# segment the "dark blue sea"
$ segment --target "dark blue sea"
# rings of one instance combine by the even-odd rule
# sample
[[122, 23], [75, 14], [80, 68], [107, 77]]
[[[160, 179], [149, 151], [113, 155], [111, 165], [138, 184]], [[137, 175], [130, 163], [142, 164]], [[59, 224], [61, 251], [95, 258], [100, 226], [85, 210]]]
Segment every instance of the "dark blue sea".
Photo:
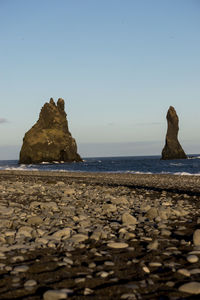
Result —
[[191, 155], [188, 159], [180, 160], [168, 160], [166, 161], [160, 160], [160, 156], [139, 156], [117, 157], [105, 157], [89, 158], [85, 158], [83, 162], [77, 163], [50, 163], [32, 164], [28, 165], [18, 164], [18, 160], [0, 160], [0, 170], [28, 170], [55, 171], [94, 172], [134, 173], [137, 174], [143, 173], [146, 174], [166, 174], [189, 175], [200, 175], [200, 155]]

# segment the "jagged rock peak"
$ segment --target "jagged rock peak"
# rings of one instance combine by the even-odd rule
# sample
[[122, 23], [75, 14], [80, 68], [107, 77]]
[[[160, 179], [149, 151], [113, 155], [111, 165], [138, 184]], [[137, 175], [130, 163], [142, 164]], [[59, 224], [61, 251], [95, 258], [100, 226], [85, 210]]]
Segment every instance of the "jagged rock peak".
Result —
[[183, 159], [187, 158], [187, 157], [178, 140], [179, 122], [179, 120], [176, 111], [173, 106], [170, 106], [167, 113], [167, 117], [166, 115], [168, 125], [166, 137], [165, 145], [162, 151], [162, 158], [163, 160], [174, 159]]
[[59, 109], [64, 111], [65, 105], [64, 99], [60, 98], [59, 98], [57, 102], [57, 106]]
[[63, 99], [59, 98], [56, 105], [52, 97], [49, 102], [50, 103], [45, 103], [40, 112], [39, 119], [35, 124], [25, 135], [23, 140], [23, 144], [20, 153], [20, 157], [19, 162], [27, 164], [32, 163], [48, 162], [61, 161], [67, 162], [76, 161], [83, 161], [77, 152], [77, 147], [75, 139], [71, 135], [68, 129], [68, 124], [64, 107], [65, 107], [65, 103]]
[[55, 105], [54, 99], [52, 98], [51, 97], [49, 103], [53, 105]]

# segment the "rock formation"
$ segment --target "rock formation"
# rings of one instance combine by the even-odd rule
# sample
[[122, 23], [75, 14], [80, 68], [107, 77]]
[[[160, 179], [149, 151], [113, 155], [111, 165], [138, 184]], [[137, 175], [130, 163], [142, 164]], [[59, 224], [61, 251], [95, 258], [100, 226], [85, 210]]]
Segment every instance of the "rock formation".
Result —
[[178, 127], [179, 120], [175, 110], [174, 107], [170, 106], [170, 107], [167, 114], [168, 130], [167, 128], [166, 140], [165, 145], [162, 151], [162, 158], [163, 160], [174, 159], [183, 159], [187, 158], [187, 157], [178, 140], [178, 136], [179, 126]]
[[29, 164], [31, 163], [52, 162], [56, 161], [61, 162], [61, 161], [68, 162], [77, 161], [75, 162], [82, 161], [80, 156], [77, 152], [77, 147], [75, 139], [71, 135], [68, 129], [68, 124], [64, 107], [65, 104], [63, 99], [59, 98], [56, 105], [53, 99], [51, 98], [49, 103], [45, 103], [41, 110], [38, 121], [36, 123], [25, 135], [23, 140], [23, 144], [20, 152], [20, 156], [19, 163]]

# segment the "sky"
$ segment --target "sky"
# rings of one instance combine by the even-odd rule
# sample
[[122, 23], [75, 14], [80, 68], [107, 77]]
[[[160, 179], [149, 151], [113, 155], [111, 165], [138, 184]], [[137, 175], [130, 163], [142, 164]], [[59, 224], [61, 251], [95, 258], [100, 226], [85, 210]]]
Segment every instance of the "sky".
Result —
[[179, 140], [186, 153], [200, 153], [200, 33], [200, 0], [194, 0], [83, 0], [36, 0], [32, 1], [22, 0], [0, 0], [0, 159], [18, 159], [24, 135], [37, 121], [41, 107], [53, 97], [56, 102], [61, 96], [64, 100], [70, 130], [78, 145], [78, 151], [82, 157], [141, 155], [159, 155], [164, 145], [167, 125], [166, 114], [170, 105], [174, 106], [179, 117]]

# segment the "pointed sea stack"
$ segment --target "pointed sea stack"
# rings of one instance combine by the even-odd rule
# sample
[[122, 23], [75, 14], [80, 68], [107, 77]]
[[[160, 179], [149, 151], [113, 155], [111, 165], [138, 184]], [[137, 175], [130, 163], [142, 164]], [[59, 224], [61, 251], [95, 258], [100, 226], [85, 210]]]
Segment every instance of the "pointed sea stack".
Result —
[[49, 103], [45, 103], [41, 110], [38, 121], [36, 123], [28, 132], [26, 132], [23, 140], [23, 144], [20, 152], [20, 156], [19, 163], [29, 164], [31, 163], [52, 162], [56, 161], [57, 162], [71, 162], [75, 161], [77, 162], [82, 161], [81, 157], [77, 152], [77, 147], [75, 139], [71, 135], [68, 129], [68, 123], [66, 118], [66, 114], [64, 108], [65, 104], [63, 99], [59, 98], [56, 105], [53, 99], [51, 98]]
[[186, 159], [187, 157], [178, 140], [178, 136], [179, 126], [178, 127], [179, 120], [175, 110], [171, 105], [167, 113], [167, 117], [168, 127], [166, 136], [166, 140], [165, 145], [162, 151], [162, 158], [160, 158], [164, 160], [177, 159]]

